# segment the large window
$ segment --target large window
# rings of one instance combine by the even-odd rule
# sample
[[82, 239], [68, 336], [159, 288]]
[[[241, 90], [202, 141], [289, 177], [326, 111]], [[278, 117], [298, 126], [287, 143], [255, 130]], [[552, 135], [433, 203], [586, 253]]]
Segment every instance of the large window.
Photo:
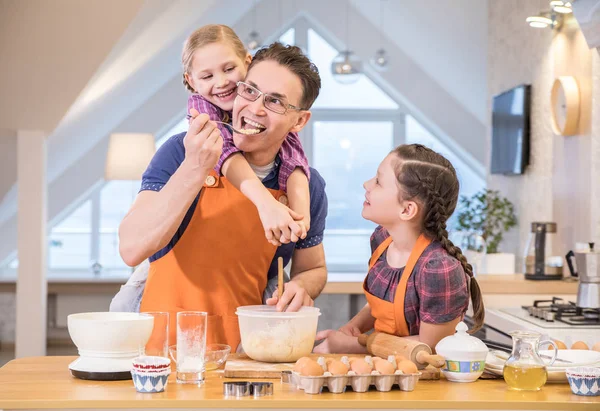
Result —
[[[319, 69], [322, 81], [321, 92], [312, 109], [311, 123], [300, 134], [309, 161], [325, 179], [329, 205], [324, 244], [328, 269], [332, 272], [366, 272], [370, 249], [369, 238], [376, 225], [361, 216], [364, 193], [363, 183], [373, 177], [380, 162], [396, 146], [403, 143], [421, 143], [445, 155], [456, 167], [461, 185], [461, 194], [472, 194], [484, 186], [485, 181], [457, 152], [446, 145], [378, 86], [377, 81], [364, 74], [356, 84], [346, 85], [336, 82], [330, 72], [331, 61], [339, 53], [321, 34], [311, 27], [307, 19], [301, 17], [278, 38], [283, 43], [297, 45], [307, 52]], [[101, 275], [124, 274], [131, 272], [118, 254], [118, 227], [139, 189], [140, 181], [109, 181], [99, 187], [89, 198], [74, 207], [72, 213], [52, 228], [50, 236], [49, 265], [51, 270], [85, 273], [95, 268]], [[167, 127], [158, 135], [157, 148], [169, 137], [187, 129], [188, 121], [183, 119]], [[8, 267], [15, 268], [18, 262], [14, 259]]]

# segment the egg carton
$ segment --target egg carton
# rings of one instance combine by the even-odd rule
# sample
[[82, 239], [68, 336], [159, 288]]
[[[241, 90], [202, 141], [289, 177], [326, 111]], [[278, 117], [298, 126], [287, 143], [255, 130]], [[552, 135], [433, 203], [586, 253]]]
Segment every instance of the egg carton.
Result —
[[371, 386], [375, 386], [377, 391], [386, 392], [390, 391], [394, 385], [398, 385], [401, 391], [413, 391], [415, 388], [421, 374], [420, 372], [409, 374], [404, 374], [400, 371], [397, 371], [393, 374], [384, 374], [374, 371], [370, 374], [356, 374], [352, 371], [345, 375], [337, 376], [332, 375], [326, 371], [323, 376], [303, 376], [293, 370], [290, 374], [290, 383], [309, 394], [320, 394], [325, 386], [331, 393], [344, 393], [349, 386], [353, 391], [361, 393], [368, 391]]

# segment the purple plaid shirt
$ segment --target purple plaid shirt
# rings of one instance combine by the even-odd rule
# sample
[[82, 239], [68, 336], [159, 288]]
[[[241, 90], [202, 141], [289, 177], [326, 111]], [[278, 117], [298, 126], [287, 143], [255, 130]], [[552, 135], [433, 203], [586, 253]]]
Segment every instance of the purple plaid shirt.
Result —
[[[458, 260], [450, 256], [439, 242], [434, 241], [426, 248], [416, 264], [413, 273], [408, 281], [404, 304], [405, 317], [411, 335], [419, 335], [420, 322], [438, 324], [450, 321], [464, 314], [468, 308], [469, 300], [469, 294], [467, 286], [467, 276]], [[404, 269], [391, 267], [387, 264], [387, 249], [369, 271], [366, 280], [366, 290], [371, 294], [385, 301], [393, 302], [400, 279]], [[378, 226], [371, 237], [371, 245], [372, 253], [390, 235], [383, 227]]]
[[[308, 161], [305, 155], [299, 138], [297, 133], [289, 133], [282, 145], [279, 152], [281, 163], [279, 171], [279, 188], [284, 191], [287, 191], [287, 181], [292, 172], [299, 166], [308, 178], [310, 178], [310, 173]], [[226, 113], [231, 120], [231, 113], [227, 113], [211, 103], [198, 94], [191, 94], [188, 100], [188, 120], [190, 117], [189, 113], [191, 108], [195, 109], [200, 113], [207, 113], [212, 121], [224, 121]], [[219, 174], [224, 161], [231, 155], [241, 151], [234, 144], [230, 130], [222, 124], [217, 124], [224, 142], [222, 153], [215, 169]]]

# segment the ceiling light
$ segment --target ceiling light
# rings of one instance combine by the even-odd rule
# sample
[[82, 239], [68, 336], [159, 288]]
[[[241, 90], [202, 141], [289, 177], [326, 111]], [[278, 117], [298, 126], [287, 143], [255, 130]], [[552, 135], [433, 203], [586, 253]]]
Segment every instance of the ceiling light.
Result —
[[553, 26], [553, 22], [550, 18], [542, 16], [531, 16], [526, 19], [526, 21], [531, 27], [538, 28], [546, 28], [550, 26]]
[[349, 43], [348, 39], [349, 35], [349, 15], [348, 2], [346, 2], [346, 50], [341, 51], [333, 60], [331, 64], [331, 72], [334, 79], [341, 84], [351, 84], [356, 82], [360, 79], [362, 71], [362, 62], [359, 57], [349, 50]]
[[553, 11], [558, 12], [556, 13], [567, 14], [572, 13], [572, 7], [571, 2], [567, 2], [559, 0], [553, 0], [555, 1], [550, 1], [550, 5]]

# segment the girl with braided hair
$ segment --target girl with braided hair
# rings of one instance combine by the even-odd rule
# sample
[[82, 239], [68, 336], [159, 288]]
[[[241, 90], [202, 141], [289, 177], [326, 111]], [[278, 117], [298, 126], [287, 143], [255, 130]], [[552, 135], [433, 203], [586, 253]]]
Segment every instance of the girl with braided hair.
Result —
[[456, 207], [459, 193], [459, 184], [455, 169], [447, 159], [421, 144], [400, 145], [388, 155], [379, 166], [376, 176], [363, 184], [366, 191], [362, 217], [379, 224], [371, 238], [372, 255], [363, 288], [367, 299], [365, 307], [345, 325], [338, 330], [326, 330], [317, 334], [316, 340], [325, 340], [314, 349], [317, 353], [361, 353], [366, 351], [357, 341], [357, 336], [372, 329], [390, 334], [418, 340], [433, 348], [443, 338], [454, 333], [455, 327], [463, 318], [469, 304], [469, 295], [472, 300], [475, 326], [471, 333], [481, 328], [484, 318], [484, 308], [480, 289], [473, 275], [472, 267], [458, 248], [449, 240], [446, 224]]

